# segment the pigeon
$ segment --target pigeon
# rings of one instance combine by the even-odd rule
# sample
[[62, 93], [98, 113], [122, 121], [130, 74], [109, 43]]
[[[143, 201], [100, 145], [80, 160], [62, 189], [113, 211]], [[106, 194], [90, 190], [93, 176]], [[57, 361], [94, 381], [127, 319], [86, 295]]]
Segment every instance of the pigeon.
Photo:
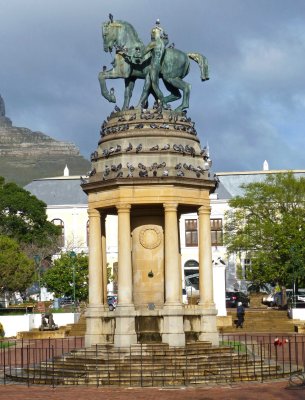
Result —
[[109, 14], [109, 17], [110, 23], [113, 23], [113, 16], [110, 12]]
[[139, 169], [146, 170], [146, 166], [141, 163], [139, 163], [138, 166]]
[[173, 147], [174, 150], [178, 152], [180, 152], [180, 147], [176, 144], [174, 144]]
[[135, 120], [136, 118], [136, 113], [132, 114], [129, 118], [129, 121]]
[[153, 176], [156, 177], [157, 175], [157, 170], [154, 170], [153, 172]]
[[117, 170], [120, 170], [122, 168], [122, 164], [120, 162], [117, 166]]
[[92, 170], [88, 172], [88, 174], [90, 177], [95, 175], [96, 174], [96, 170], [94, 167]]
[[180, 170], [177, 172], [177, 176], [181, 177], [184, 176], [184, 172]]
[[103, 68], [103, 72], [105, 72], [107, 68], [104, 64]]
[[168, 144], [164, 145], [161, 149], [162, 150], [169, 150], [170, 148], [170, 144]]
[[121, 171], [117, 174], [116, 178], [120, 178], [123, 177], [123, 172]]
[[142, 144], [139, 144], [136, 148], [136, 153], [139, 153], [142, 149], [143, 148]]
[[128, 146], [125, 150], [126, 152], [131, 151], [133, 148], [132, 144], [130, 142]]
[[130, 171], [134, 171], [134, 169], [135, 169], [133, 165], [128, 162], [127, 163], [127, 167]]
[[104, 157], [108, 157], [109, 156], [109, 152], [108, 149], [104, 149], [102, 153], [103, 158]]
[[115, 149], [115, 152], [120, 152], [121, 150], [121, 145], [118, 144]]
[[175, 43], [171, 43], [168, 47], [169, 48], [175, 48]]
[[147, 170], [140, 170], [139, 172], [139, 176], [142, 177], [147, 177], [148, 175], [148, 174]]
[[87, 182], [81, 175], [80, 178], [81, 184], [86, 184]]
[[115, 165], [111, 165], [111, 171], [116, 172], [117, 171], [117, 167]]
[[145, 126], [141, 123], [140, 123], [136, 125], [135, 124], [135, 129], [141, 129]]
[[116, 112], [120, 112], [121, 110], [116, 104], [114, 108], [114, 109]]
[[169, 172], [168, 174], [168, 170], [164, 170], [162, 175], [164, 176], [168, 176]]
[[164, 123], [162, 124], [161, 124], [159, 128], [165, 129], [169, 129], [169, 125], [165, 123]]
[[159, 146], [157, 145], [156, 145], [152, 147], [151, 146], [150, 151], [155, 151], [159, 150]]
[[175, 170], [176, 168], [177, 170], [182, 168], [182, 164], [180, 163], [179, 163], [175, 166]]
[[111, 154], [115, 152], [115, 148], [114, 147], [110, 147], [109, 150], [109, 154]]

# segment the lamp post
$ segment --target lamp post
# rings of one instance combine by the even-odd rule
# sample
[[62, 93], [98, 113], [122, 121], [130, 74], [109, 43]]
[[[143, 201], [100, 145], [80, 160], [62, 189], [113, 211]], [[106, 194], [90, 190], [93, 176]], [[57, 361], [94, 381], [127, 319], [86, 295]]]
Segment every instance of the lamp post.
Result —
[[34, 255], [34, 259], [36, 267], [37, 274], [38, 278], [39, 294], [38, 298], [40, 302], [41, 298], [41, 284], [40, 280], [41, 282], [40, 267], [40, 256], [38, 255]]
[[76, 257], [76, 253], [73, 251], [72, 250], [69, 254], [69, 255], [72, 260], [72, 270], [73, 288], [73, 311], [75, 315], [75, 307], [76, 297], [76, 293], [75, 288], [76, 290], [75, 279], [75, 262], [74, 262]]

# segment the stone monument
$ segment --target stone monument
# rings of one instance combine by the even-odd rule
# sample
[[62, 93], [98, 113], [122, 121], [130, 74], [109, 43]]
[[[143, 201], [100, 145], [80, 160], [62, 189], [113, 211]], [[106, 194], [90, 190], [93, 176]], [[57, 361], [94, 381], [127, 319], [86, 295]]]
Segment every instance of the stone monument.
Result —
[[[150, 44], [144, 46], [133, 27], [127, 22], [115, 20], [110, 13], [109, 21], [104, 23], [102, 28], [105, 52], [115, 49], [113, 68], [108, 71], [105, 66], [99, 76], [102, 95], [111, 102], [116, 102], [113, 89], [107, 90], [106, 80], [120, 78], [125, 80], [124, 102], [121, 109], [116, 105], [114, 110], [102, 124], [97, 148], [91, 155], [92, 168], [88, 180], [81, 186], [88, 196], [89, 230], [89, 302], [86, 314], [86, 346], [103, 343], [112, 343], [117, 347], [124, 347], [138, 342], [155, 341], [167, 343], [171, 346], [184, 346], [187, 340], [206, 340], [218, 345], [218, 335], [216, 327], [216, 311], [213, 299], [213, 286], [210, 227], [210, 204], [209, 195], [215, 188], [218, 179], [210, 173], [211, 162], [207, 149], [201, 147], [194, 123], [185, 111], [189, 105], [190, 86], [182, 79], [188, 74], [190, 58], [199, 64], [202, 80], [208, 79], [207, 59], [199, 53], [187, 54], [168, 45], [168, 38], [158, 19], [152, 31]], [[182, 284], [179, 235], [179, 218], [182, 213], [197, 212], [199, 217], [199, 281], [200, 300], [198, 305], [187, 307], [182, 304]], [[109, 214], [118, 214], [118, 304], [115, 311], [109, 312], [107, 305], [107, 271], [105, 217]], [[143, 78], [143, 90], [137, 107], [129, 106], [135, 81]], [[170, 94], [164, 95], [158, 86], [161, 78]], [[182, 97], [182, 101], [175, 111], [171, 109], [170, 103]], [[149, 107], [150, 96], [154, 96], [154, 105]]]

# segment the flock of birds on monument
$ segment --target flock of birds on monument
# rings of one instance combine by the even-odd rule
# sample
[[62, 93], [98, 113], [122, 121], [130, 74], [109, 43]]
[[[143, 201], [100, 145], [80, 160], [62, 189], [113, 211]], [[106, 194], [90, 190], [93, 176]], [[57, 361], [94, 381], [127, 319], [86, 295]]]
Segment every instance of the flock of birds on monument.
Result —
[[[101, 138], [110, 134], [121, 132], [128, 130], [132, 126], [135, 129], [142, 129], [148, 127], [154, 129], [170, 129], [170, 125], [165, 122], [159, 123], [161, 124], [153, 123], [149, 124], [141, 123], [131, 125], [130, 122], [134, 121], [137, 117], [136, 112], [128, 117], [123, 115], [118, 118], [118, 122], [122, 123], [111, 127], [107, 127], [107, 121], [104, 121], [101, 127]], [[186, 117], [186, 111], [184, 111], [182, 116], [179, 117], [175, 112], [170, 111], [168, 115], [168, 121], [174, 124], [173, 126], [175, 130], [184, 131], [193, 135], [197, 135], [195, 128], [195, 123], [191, 121], [191, 118]], [[163, 120], [164, 116], [162, 112], [162, 107], [155, 105], [152, 111], [142, 108], [140, 114], [140, 119], [147, 121], [151, 119], [158, 120]], [[115, 112], [112, 112], [107, 119], [108, 121], [112, 118], [115, 113], [121, 111], [119, 107], [115, 105]], [[190, 125], [179, 124], [179, 122], [183, 123], [187, 123]], [[131, 105], [130, 109], [132, 110], [135, 108]], [[101, 139], [99, 145], [102, 141]]]
[[[98, 151], [91, 153], [91, 162], [97, 161], [99, 157], [107, 159], [111, 156], [120, 153], [124, 153], [133, 152], [137, 154], [141, 152], [173, 151], [185, 155], [196, 156], [196, 152], [193, 146], [188, 145], [176, 144], [170, 145], [169, 143], [161, 146], [157, 144], [145, 149], [142, 143], [134, 145], [130, 142], [124, 149], [120, 144], [103, 149], [101, 154], [99, 155]], [[161, 107], [156, 102], [152, 110], [141, 108], [139, 116], [144, 123], [131, 124], [134, 129], [142, 129], [147, 126], [153, 129], [170, 129], [170, 125], [164, 121], [164, 113]], [[170, 175], [170, 171], [167, 167], [166, 162], [159, 163], [155, 162], [151, 165], [147, 166], [140, 162], [135, 166], [128, 161], [126, 165], [127, 169], [127, 178], [133, 178], [136, 170], [137, 175], [141, 178], [151, 176], [155, 177], [160, 176], [166, 177]], [[114, 110], [107, 119], [101, 126], [101, 138], [98, 144], [103, 142], [102, 138], [107, 135], [128, 130], [131, 122], [137, 119], [137, 115], [136, 111], [132, 114], [128, 116], [124, 115], [120, 115], [117, 120], [118, 124], [114, 126], [107, 127], [108, 121], [115, 116], [115, 114], [121, 111], [119, 107], [115, 106]], [[204, 168], [185, 163], [178, 163], [174, 168], [174, 174], [178, 177], [183, 177], [187, 171], [193, 172], [198, 179], [210, 168], [212, 164], [207, 147], [205, 147], [201, 150], [200, 155], [204, 161]], [[197, 135], [195, 128], [195, 123], [188, 118], [185, 111], [180, 115], [169, 110], [168, 117], [168, 121], [174, 129]], [[123, 178], [123, 170], [122, 162], [118, 164], [105, 165], [103, 173], [103, 180], [111, 178]], [[96, 170], [94, 167], [87, 175], [92, 176], [96, 174]], [[144, 122], [151, 120], [163, 120], [160, 124], [154, 122], [150, 123]], [[135, 110], [132, 105], [129, 110]]]

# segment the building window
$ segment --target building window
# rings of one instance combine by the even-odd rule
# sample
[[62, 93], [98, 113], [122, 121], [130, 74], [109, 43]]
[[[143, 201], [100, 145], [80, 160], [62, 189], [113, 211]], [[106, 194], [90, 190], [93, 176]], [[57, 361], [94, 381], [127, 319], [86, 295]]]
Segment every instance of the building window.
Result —
[[249, 272], [251, 272], [251, 259], [245, 259], [243, 260], [244, 274], [244, 279], [248, 280]]
[[60, 227], [61, 229], [61, 233], [59, 237], [59, 245], [60, 247], [64, 247], [65, 245], [65, 237], [64, 226], [64, 222], [60, 219], [53, 219], [51, 222], [55, 225]]
[[186, 219], [185, 222], [185, 242], [187, 247], [196, 246], [198, 246], [198, 238], [197, 223], [197, 219]]
[[211, 242], [212, 246], [222, 246], [223, 244], [223, 232], [222, 219], [220, 218], [218, 219], [212, 219], [210, 220], [211, 226]]

